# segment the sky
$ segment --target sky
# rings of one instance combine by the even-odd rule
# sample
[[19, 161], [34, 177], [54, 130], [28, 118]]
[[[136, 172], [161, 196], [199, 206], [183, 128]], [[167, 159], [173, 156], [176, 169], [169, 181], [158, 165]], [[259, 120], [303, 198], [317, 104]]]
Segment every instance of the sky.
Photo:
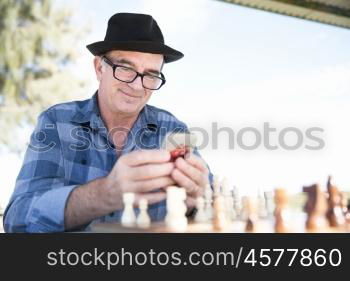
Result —
[[[145, 0], [114, 1], [110, 0], [92, 1], [77, 1], [57, 0], [57, 6], [74, 6], [74, 21], [78, 26], [91, 25], [91, 31], [78, 47], [81, 55], [77, 65], [80, 75], [90, 82], [90, 90], [85, 97], [91, 96], [97, 87], [92, 64], [92, 56], [85, 47], [88, 43], [103, 40], [109, 17], [118, 12], [133, 12], [151, 14], [162, 29], [166, 44], [184, 53], [184, 58], [179, 61], [165, 65], [164, 72], [167, 82], [161, 90], [154, 93], [149, 103], [169, 111], [192, 128], [197, 127], [204, 128], [210, 136], [214, 135], [211, 129], [214, 123], [220, 128], [227, 127], [233, 131], [233, 148], [228, 146], [228, 133], [222, 132], [218, 134], [218, 148], [210, 144], [200, 151], [213, 173], [239, 188], [241, 194], [254, 194], [259, 190], [272, 190], [277, 187], [284, 187], [291, 193], [301, 192], [302, 186], [316, 182], [325, 185], [328, 174], [332, 174], [341, 189], [350, 191], [350, 175], [348, 171], [350, 134], [348, 128], [350, 97], [350, 30], [212, 0], [181, 0], [177, 1]], [[276, 130], [269, 140], [279, 148], [275, 150], [270, 150], [261, 145], [255, 150], [241, 149], [238, 137], [248, 126], [263, 135], [265, 122]], [[0, 181], [5, 188], [0, 190], [0, 205], [6, 204], [13, 187], [22, 160], [13, 155], [1, 155], [0, 168], [12, 166], [8, 173], [0, 175]], [[278, 145], [281, 132], [291, 126], [302, 133], [302, 146], [295, 150], [287, 150]], [[306, 131], [314, 126], [323, 130], [316, 135], [324, 141], [324, 148], [317, 150], [306, 150], [305, 145], [316, 144], [308, 139]], [[299, 135], [288, 133], [284, 135], [286, 144], [291, 146], [297, 142]], [[257, 139], [253, 133], [246, 133], [242, 139], [246, 145], [253, 145]]]

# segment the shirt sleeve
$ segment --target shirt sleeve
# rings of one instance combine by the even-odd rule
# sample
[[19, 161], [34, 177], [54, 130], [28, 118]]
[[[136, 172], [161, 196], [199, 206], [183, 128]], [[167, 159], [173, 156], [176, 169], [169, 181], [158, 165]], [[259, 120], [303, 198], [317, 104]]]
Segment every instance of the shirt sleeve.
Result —
[[64, 215], [66, 203], [70, 194], [77, 185], [65, 185], [65, 175], [61, 145], [53, 112], [46, 111], [39, 116], [37, 125], [32, 134], [30, 140], [21, 169], [16, 181], [15, 188], [4, 214], [4, 228], [6, 232], [59, 232], [64, 231]]

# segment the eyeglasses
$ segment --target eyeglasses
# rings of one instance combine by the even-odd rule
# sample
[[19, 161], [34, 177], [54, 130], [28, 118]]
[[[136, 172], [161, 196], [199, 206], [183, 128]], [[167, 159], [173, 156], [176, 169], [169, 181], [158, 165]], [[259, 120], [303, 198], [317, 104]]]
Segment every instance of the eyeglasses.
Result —
[[139, 75], [141, 78], [142, 84], [144, 88], [151, 90], [157, 90], [161, 88], [165, 83], [166, 81], [164, 75], [160, 72], [160, 77], [155, 75], [147, 74], [142, 74], [131, 68], [124, 66], [112, 63], [106, 56], [102, 56], [102, 58], [107, 64], [111, 66], [113, 70], [113, 74], [114, 78], [120, 81], [128, 83], [132, 83]]

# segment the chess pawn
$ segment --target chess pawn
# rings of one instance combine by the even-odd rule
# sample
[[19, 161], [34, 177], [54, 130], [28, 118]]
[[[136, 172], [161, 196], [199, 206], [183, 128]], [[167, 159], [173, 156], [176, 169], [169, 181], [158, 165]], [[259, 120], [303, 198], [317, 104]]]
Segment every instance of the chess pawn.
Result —
[[121, 224], [126, 227], [131, 227], [135, 225], [136, 221], [136, 216], [133, 208], [133, 204], [135, 199], [135, 194], [130, 192], [128, 192], [123, 194], [123, 198], [124, 208], [121, 219]]
[[205, 205], [205, 201], [203, 197], [198, 197], [196, 200], [196, 204], [197, 212], [195, 216], [194, 221], [198, 223], [202, 223], [207, 221], [207, 218], [204, 207]]
[[286, 209], [288, 202], [288, 198], [285, 189], [280, 188], [276, 188], [278, 189], [275, 189], [275, 209], [274, 213], [275, 217], [275, 232], [280, 233], [290, 232], [289, 231], [287, 225], [287, 220]]
[[257, 213], [257, 205], [254, 199], [246, 196], [246, 197], [243, 198], [243, 203], [246, 215], [246, 224], [245, 231], [248, 232], [256, 232], [257, 228], [257, 222], [258, 218]]
[[186, 192], [184, 188], [179, 187], [175, 186], [167, 187], [167, 200], [166, 202], [167, 214], [165, 218], [165, 223], [168, 228], [172, 231], [177, 232], [182, 232], [186, 231], [188, 223], [186, 215], [187, 208], [184, 202], [186, 198]]
[[147, 228], [150, 226], [151, 222], [147, 209], [148, 209], [148, 203], [147, 199], [141, 199], [139, 202], [139, 208], [140, 212], [137, 218], [136, 222], [138, 227], [141, 228]]
[[213, 229], [216, 231], [220, 231], [224, 230], [227, 226], [228, 222], [227, 221], [225, 209], [225, 205], [224, 199], [222, 195], [219, 195], [214, 198], [213, 208], [214, 208], [213, 227]]
[[213, 217], [213, 211], [212, 202], [213, 192], [210, 185], [207, 185], [204, 191], [205, 204], [204, 209], [207, 220], [211, 220]]

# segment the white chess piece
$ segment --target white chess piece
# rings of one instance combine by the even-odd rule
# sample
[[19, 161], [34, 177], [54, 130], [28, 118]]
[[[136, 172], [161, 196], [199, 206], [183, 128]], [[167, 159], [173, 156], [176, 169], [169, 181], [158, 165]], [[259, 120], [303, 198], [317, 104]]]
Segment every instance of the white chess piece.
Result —
[[268, 214], [266, 206], [266, 200], [262, 191], [259, 188], [258, 193], [258, 214], [260, 218], [267, 218], [268, 216]]
[[220, 187], [220, 183], [218, 175], [214, 175], [213, 178], [213, 192], [214, 192], [213, 196], [215, 197], [220, 195], [221, 193]]
[[230, 189], [226, 178], [225, 177], [222, 181], [221, 185], [222, 187], [222, 194], [224, 198], [224, 202], [226, 217], [229, 220], [234, 220], [235, 218], [234, 201], [233, 197], [232, 192]]
[[275, 207], [274, 204], [274, 195], [272, 191], [265, 191], [264, 194], [265, 201], [267, 214], [268, 217], [273, 217]]
[[221, 195], [214, 197], [214, 210], [213, 225], [213, 229], [216, 231], [221, 231], [225, 229], [228, 225], [228, 223], [225, 210], [225, 204], [224, 197]]
[[196, 204], [197, 212], [195, 216], [194, 221], [198, 223], [202, 223], [207, 221], [207, 216], [205, 212], [204, 205], [205, 205], [205, 201], [203, 197], [199, 197], [195, 200], [197, 201]]
[[121, 219], [121, 223], [123, 226], [130, 227], [134, 226], [136, 222], [136, 216], [133, 208], [133, 204], [135, 199], [135, 195], [136, 194], [129, 192], [123, 194], [123, 198], [124, 208], [123, 213]]
[[230, 192], [230, 190], [228, 182], [226, 177], [224, 177], [221, 182], [222, 194], [223, 196], [227, 196]]
[[204, 210], [207, 218], [207, 220], [211, 220], [213, 217], [213, 211], [212, 202], [213, 192], [210, 185], [208, 184], [205, 188], [204, 194], [205, 202]]
[[233, 197], [233, 203], [234, 207], [235, 219], [243, 218], [242, 217], [242, 211], [241, 196], [240, 196], [238, 187], [234, 186], [233, 189], [233, 193], [232, 191]]
[[186, 193], [185, 189], [180, 187], [175, 186], [167, 187], [167, 199], [166, 203], [167, 213], [165, 220], [166, 225], [174, 232], [182, 232], [186, 231], [188, 222], [187, 221], [186, 213], [187, 209], [186, 204], [185, 206]]
[[140, 212], [137, 218], [136, 222], [138, 227], [143, 228], [147, 228], [150, 226], [151, 222], [150, 218], [147, 211], [148, 207], [148, 204], [147, 199], [141, 199], [139, 202], [139, 206]]

